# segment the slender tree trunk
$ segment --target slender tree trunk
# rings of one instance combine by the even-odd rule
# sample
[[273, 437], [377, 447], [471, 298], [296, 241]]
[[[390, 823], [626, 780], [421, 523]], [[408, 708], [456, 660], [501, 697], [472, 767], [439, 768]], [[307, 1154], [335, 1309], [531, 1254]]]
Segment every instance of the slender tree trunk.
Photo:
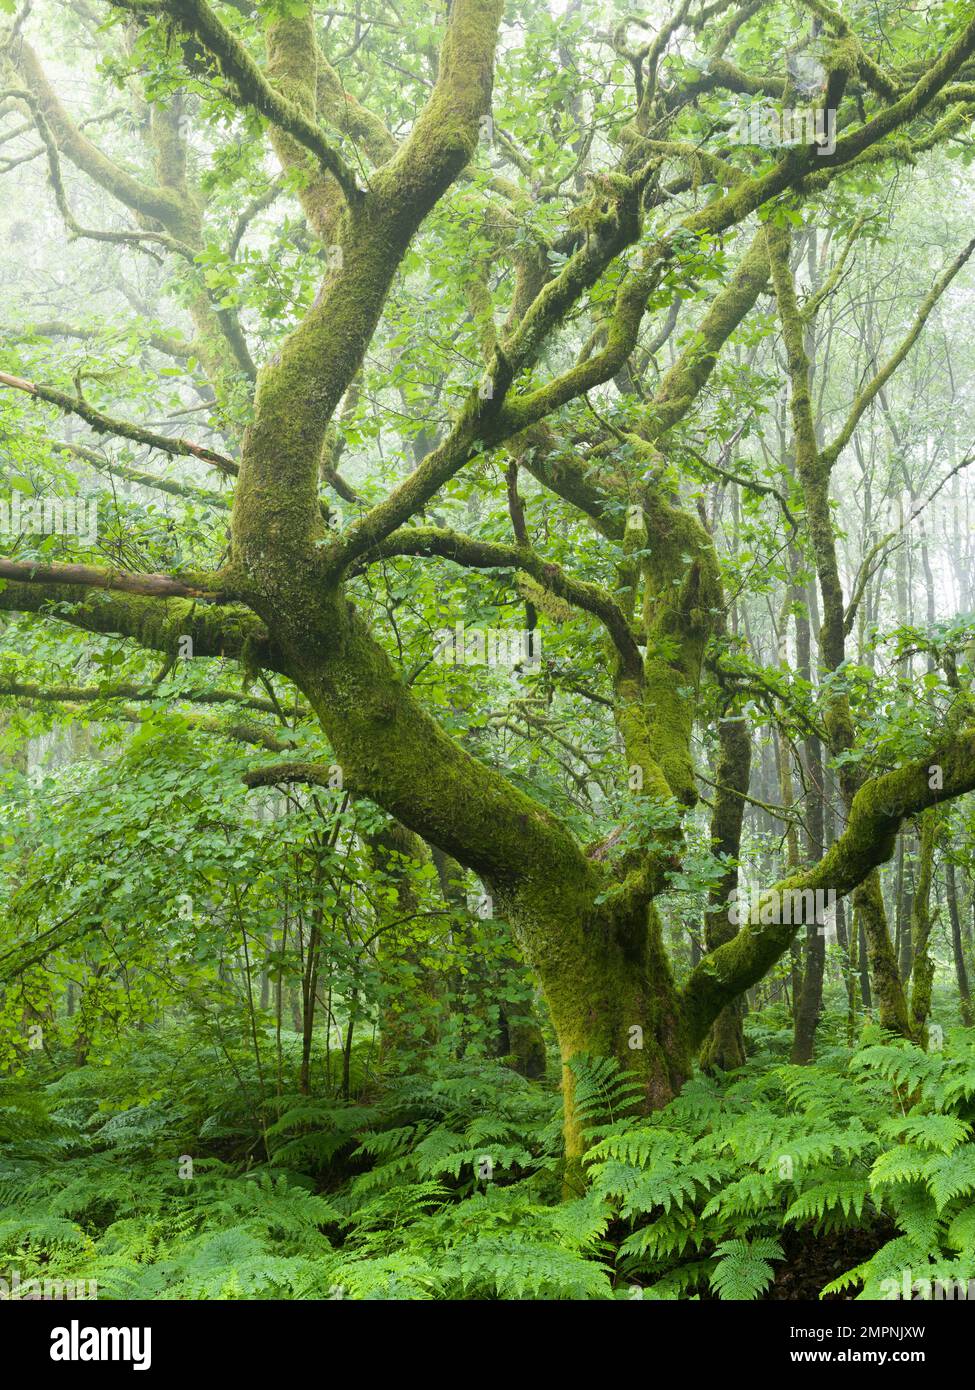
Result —
[[916, 868], [913, 846], [909, 843], [906, 836], [902, 834], [903, 857], [901, 863], [902, 872], [898, 886], [897, 915], [897, 940], [899, 944], [899, 966], [900, 978], [905, 988], [909, 983], [913, 968], [914, 946], [911, 927], [914, 914], [914, 903], [915, 889], [913, 878]]
[[861, 916], [854, 909], [854, 917], [858, 939], [858, 949], [860, 992], [862, 1002], [865, 1010], [872, 1010], [873, 1006], [871, 982], [868, 955], [868, 949], [865, 931]]
[[[725, 858], [730, 863], [721, 880], [712, 888], [704, 923], [705, 950], [710, 951], [735, 936], [736, 929], [729, 920], [729, 904], [738, 885], [738, 866], [744, 810], [744, 795], [748, 791], [751, 756], [751, 739], [748, 720], [740, 716], [723, 719], [719, 726], [720, 752], [716, 779], [718, 783], [711, 826], [712, 852]], [[744, 1064], [743, 1000], [735, 1000], [724, 1008], [715, 1021], [701, 1052], [701, 1063], [705, 1070], [731, 1070]]]
[[920, 819], [920, 836], [916, 879], [911, 922], [913, 965], [910, 1011], [911, 1026], [916, 1039], [922, 1036], [930, 1013], [934, 966], [930, 943], [933, 921], [931, 906], [931, 895], [935, 850], [941, 827], [941, 813], [938, 807], [924, 812]]
[[[772, 276], [787, 354], [790, 379], [790, 402], [795, 441], [796, 471], [805, 500], [808, 533], [815, 559], [823, 617], [819, 633], [820, 660], [825, 672], [837, 672], [845, 662], [846, 606], [839, 571], [830, 496], [830, 473], [837, 453], [821, 449], [814, 426], [810, 390], [810, 370], [806, 347], [806, 329], [799, 308], [789, 261], [789, 234], [769, 224], [767, 231]], [[859, 911], [866, 935], [868, 955], [880, 1004], [881, 1022], [894, 1030], [910, 1036], [907, 1006], [888, 929], [878, 872], [875, 868], [854, 890], [854, 907]], [[824, 713], [829, 753], [837, 759], [854, 747], [856, 735], [848, 697], [843, 692], [830, 691]], [[852, 816], [856, 795], [863, 785], [864, 773], [847, 761], [839, 765], [840, 785], [848, 816]]]
[[304, 1095], [310, 1094], [311, 1085], [310, 1076], [317, 997], [318, 980], [322, 939], [322, 913], [319, 904], [314, 905], [302, 980], [302, 1046], [299, 1079], [299, 1092]]
[[[821, 1013], [825, 964], [825, 942], [824, 923], [817, 920], [806, 924], [805, 955], [801, 986], [796, 1006], [794, 1036], [791, 1056], [793, 1063], [804, 1063], [812, 1060], [816, 1031]], [[803, 742], [803, 758], [807, 782], [806, 811], [806, 855], [809, 863], [819, 862], [824, 852], [824, 783], [822, 745], [816, 735], [808, 735]], [[803, 609], [796, 605], [797, 664], [799, 675], [805, 681], [811, 681], [811, 647], [808, 617]]]
[[262, 1012], [266, 1012], [270, 1004], [270, 976], [267, 962], [273, 946], [273, 933], [268, 933], [264, 939], [264, 961], [261, 972], [260, 995], [260, 1008]]
[[958, 987], [961, 1018], [964, 1026], [969, 1027], [973, 1026], [973, 1012], [967, 968], [962, 937], [954, 862], [948, 857], [945, 864], [946, 895], [951, 928], [953, 954]]

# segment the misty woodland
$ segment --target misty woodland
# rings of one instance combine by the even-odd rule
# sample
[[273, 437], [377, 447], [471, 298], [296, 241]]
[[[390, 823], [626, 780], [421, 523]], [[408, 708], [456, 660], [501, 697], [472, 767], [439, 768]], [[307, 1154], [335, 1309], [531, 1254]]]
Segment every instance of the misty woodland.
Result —
[[975, 430], [975, 4], [968, 0], [343, 0], [0, 0], [0, 1298], [577, 1300], [922, 1299], [975, 1297]]

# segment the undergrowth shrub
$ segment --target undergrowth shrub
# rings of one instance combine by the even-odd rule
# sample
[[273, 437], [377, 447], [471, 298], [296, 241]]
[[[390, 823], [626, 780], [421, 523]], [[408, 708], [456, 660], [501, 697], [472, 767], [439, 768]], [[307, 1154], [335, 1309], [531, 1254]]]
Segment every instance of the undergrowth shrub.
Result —
[[975, 1030], [952, 1030], [942, 1051], [929, 1053], [876, 1032], [860, 1048], [826, 1047], [813, 1066], [790, 1066], [767, 1025], [769, 1048], [727, 1077], [695, 1077], [666, 1109], [649, 1117], [632, 1116], [633, 1084], [611, 1061], [576, 1058], [576, 1102], [589, 1139], [584, 1184], [566, 1192], [558, 1094], [490, 1060], [432, 1061], [366, 1101], [260, 1092], [261, 1076], [243, 1054], [199, 1044], [174, 1025], [143, 1036], [110, 1066], [69, 1067], [49, 1058], [28, 1074], [0, 1082], [0, 1269], [17, 1270], [22, 1280], [95, 1280], [102, 1297], [159, 1299], [316, 1298], [752, 1299], [768, 1296], [790, 1230], [813, 1242], [832, 1233], [867, 1232], [876, 1240], [876, 1251], [822, 1290], [860, 1298], [895, 1297], [908, 1269], [917, 1285], [975, 1280]]

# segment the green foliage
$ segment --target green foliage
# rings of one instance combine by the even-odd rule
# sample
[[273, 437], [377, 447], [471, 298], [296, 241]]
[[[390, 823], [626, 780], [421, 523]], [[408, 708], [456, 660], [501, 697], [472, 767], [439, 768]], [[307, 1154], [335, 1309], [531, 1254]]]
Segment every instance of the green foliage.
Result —
[[[629, 1230], [618, 1246], [619, 1274], [640, 1282], [649, 1296], [668, 1297], [709, 1288], [720, 1298], [760, 1297], [775, 1275], [771, 1261], [783, 1258], [782, 1234], [805, 1229], [815, 1238], [858, 1230], [877, 1231], [878, 1254], [831, 1285], [835, 1290], [864, 1282], [860, 1297], [873, 1297], [897, 1260], [927, 1278], [927, 1268], [954, 1259], [971, 1228], [975, 1165], [970, 1119], [975, 1070], [975, 1040], [968, 1030], [956, 1029], [943, 1052], [928, 1054], [898, 1039], [872, 1044], [852, 1053], [833, 1048], [817, 1066], [779, 1066], [767, 1057], [753, 1058], [742, 1072], [719, 1080], [699, 1078], [687, 1084], [678, 1100], [648, 1119], [601, 1126], [586, 1158], [593, 1196], [605, 1197]], [[900, 1232], [890, 1240], [883, 1233], [892, 1225]]]
[[[968, 1119], [975, 1082], [975, 1035], [957, 1028], [937, 1055], [891, 1039], [852, 1052], [836, 1048], [821, 1063], [799, 1068], [757, 1055], [735, 1076], [694, 1078], [672, 1104], [647, 1119], [626, 1114], [632, 1086], [605, 1062], [578, 1062], [574, 1068], [590, 1126], [586, 1189], [564, 1198], [557, 1096], [486, 1060], [445, 1063], [397, 1076], [395, 1084], [368, 1102], [284, 1094], [255, 1104], [259, 1077], [241, 1039], [231, 1045], [236, 1077], [220, 1066], [220, 1053], [173, 1025], [139, 1041], [109, 1067], [37, 1063], [24, 1075], [0, 1082], [0, 1260], [26, 1279], [95, 1280], [102, 1298], [600, 1299], [613, 1297], [754, 1299], [769, 1296], [795, 1232], [806, 1243], [845, 1233], [873, 1233], [876, 1252], [823, 1287], [864, 1298], [899, 1296], [907, 1269], [918, 1283], [974, 1278], [975, 1150]], [[156, 1082], [179, 1067], [179, 1092]]]
[[783, 1250], [777, 1241], [767, 1238], [752, 1240], [731, 1240], [720, 1243], [715, 1249], [717, 1263], [710, 1280], [711, 1286], [723, 1300], [752, 1300], [765, 1290], [773, 1275], [773, 1268], [769, 1261], [783, 1258]]
[[[134, 1047], [110, 1068], [69, 1069], [42, 1087], [17, 1079], [0, 1083], [0, 1213], [0, 1259], [28, 1278], [95, 1280], [101, 1297], [151, 1298], [486, 1297], [590, 1298], [610, 1296], [609, 1274], [598, 1256], [609, 1219], [607, 1204], [587, 1198], [563, 1205], [558, 1202], [556, 1098], [497, 1063], [458, 1063], [399, 1078], [395, 1090], [373, 1105], [285, 1096], [268, 1107], [281, 1113], [270, 1123], [241, 1103], [240, 1084], [256, 1087], [258, 1077], [238, 1042], [233, 1058], [239, 1076], [220, 1072], [214, 1050], [196, 1047], [181, 1029], [169, 1029]], [[151, 1079], [180, 1068], [179, 1096], [160, 1097]]]

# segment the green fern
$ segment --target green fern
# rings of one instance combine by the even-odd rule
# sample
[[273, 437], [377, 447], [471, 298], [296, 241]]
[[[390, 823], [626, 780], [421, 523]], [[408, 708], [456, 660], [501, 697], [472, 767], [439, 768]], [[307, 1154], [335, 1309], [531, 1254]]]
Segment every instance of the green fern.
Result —
[[732, 1240], [723, 1242], [714, 1249], [718, 1260], [710, 1279], [711, 1286], [722, 1300], [751, 1300], [757, 1298], [773, 1279], [774, 1271], [769, 1261], [784, 1259], [784, 1253], [778, 1241], [770, 1238], [752, 1240]]

